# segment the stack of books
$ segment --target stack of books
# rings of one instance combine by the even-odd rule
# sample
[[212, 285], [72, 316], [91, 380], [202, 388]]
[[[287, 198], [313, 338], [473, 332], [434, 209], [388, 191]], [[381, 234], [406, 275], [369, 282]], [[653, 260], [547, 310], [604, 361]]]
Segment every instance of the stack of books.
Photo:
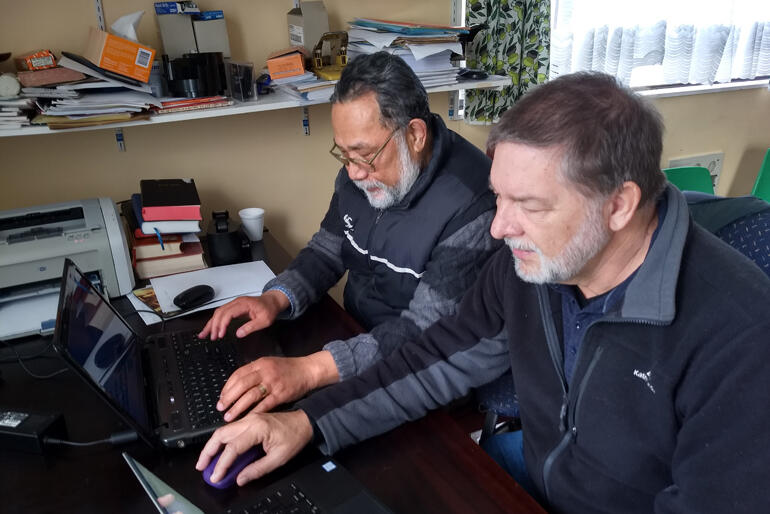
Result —
[[206, 268], [201, 243], [196, 234], [200, 231], [200, 202], [194, 181], [189, 179], [140, 180], [141, 194], [133, 194], [130, 202], [123, 203], [123, 214], [129, 226], [130, 242], [133, 264], [138, 278], [143, 279]]
[[161, 106], [152, 107], [152, 111], [156, 114], [162, 114], [178, 112], [182, 112], [222, 107], [233, 105], [234, 101], [224, 96], [213, 96], [209, 97], [188, 98], [180, 99], [172, 98], [160, 100]]

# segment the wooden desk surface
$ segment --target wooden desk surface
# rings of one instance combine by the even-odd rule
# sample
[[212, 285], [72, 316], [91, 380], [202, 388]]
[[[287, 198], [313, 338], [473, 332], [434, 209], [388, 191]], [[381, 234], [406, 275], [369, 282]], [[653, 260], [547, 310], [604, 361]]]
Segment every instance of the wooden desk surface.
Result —
[[[183, 495], [206, 512], [217, 512], [234, 503], [240, 503], [261, 488], [317, 456], [316, 449], [309, 449], [281, 469], [244, 487], [220, 491], [206, 485], [194, 467], [200, 447], [158, 452], [139, 442], [118, 448], [102, 446], [87, 448], [52, 447], [44, 456], [0, 449], [0, 495], [3, 512], [152, 512], [153, 507], [119, 453], [125, 450]], [[340, 452], [336, 457], [385, 504], [398, 513], [543, 512], [537, 504], [463, 432], [447, 414], [437, 411], [422, 419]], [[35, 380], [25, 374], [17, 363], [1, 365], [0, 407], [64, 413], [70, 440], [83, 441], [101, 439], [124, 428], [121, 422], [95, 394], [70, 372], [48, 380]], [[267, 330], [280, 341], [285, 355], [302, 355], [330, 340], [348, 337], [361, 329], [328, 295], [298, 320], [278, 323]], [[28, 367], [41, 374], [62, 368], [64, 364], [51, 352], [48, 357], [27, 362]], [[27, 355], [46, 346], [47, 340], [30, 338], [15, 347]], [[171, 323], [202, 326], [208, 314], [200, 313]], [[11, 352], [2, 348], [3, 358]]]

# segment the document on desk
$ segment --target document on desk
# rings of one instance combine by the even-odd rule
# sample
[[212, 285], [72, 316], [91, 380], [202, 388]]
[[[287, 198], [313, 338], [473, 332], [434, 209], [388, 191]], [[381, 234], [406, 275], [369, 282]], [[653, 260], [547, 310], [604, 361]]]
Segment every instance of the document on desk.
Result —
[[[222, 305], [239, 296], [260, 296], [264, 285], [276, 276], [262, 260], [225, 266], [214, 267], [188, 272], [154, 278], [150, 280], [160, 307], [164, 313], [172, 313], [178, 310], [173, 300], [179, 293], [193, 286], [205, 284], [211, 286], [215, 292], [214, 299], [209, 303], [174, 317], [182, 316], [205, 309], [210, 309]], [[141, 319], [148, 325], [160, 322], [159, 317], [147, 312], [140, 312]], [[127, 297], [136, 310], [141, 310], [149, 309], [131, 292]]]

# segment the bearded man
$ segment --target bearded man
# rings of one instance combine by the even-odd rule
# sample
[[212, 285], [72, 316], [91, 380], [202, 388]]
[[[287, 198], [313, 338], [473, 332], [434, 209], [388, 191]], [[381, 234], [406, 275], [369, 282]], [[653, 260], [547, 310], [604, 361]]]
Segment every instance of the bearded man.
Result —
[[493, 158], [490, 183], [498, 199], [491, 234], [507, 243], [488, 262], [458, 308], [458, 313], [431, 325], [415, 343], [407, 343], [357, 377], [315, 393], [296, 404], [297, 410], [281, 413], [251, 414], [216, 431], [202, 451], [196, 468], [202, 470], [218, 450], [223, 451], [211, 478], [218, 481], [238, 454], [260, 443], [267, 454], [243, 469], [236, 478], [241, 485], [279, 466], [312, 440], [327, 453], [388, 430], [452, 400], [511, 369], [519, 404], [524, 444], [501, 444], [502, 463], [538, 498], [549, 512], [700, 513], [769, 512], [766, 471], [769, 458], [770, 388], [767, 302], [770, 280], [753, 262], [693, 222], [684, 196], [660, 172], [663, 124], [654, 108], [606, 74], [567, 74], [532, 90], [506, 112], [487, 140]]
[[494, 198], [488, 187], [490, 160], [483, 152], [447, 128], [439, 116], [430, 113], [427, 94], [417, 77], [401, 58], [382, 52], [356, 58], [346, 66], [331, 98], [334, 139], [330, 154], [342, 163], [329, 208], [319, 230], [286, 270], [267, 284], [261, 297], [240, 297], [217, 309], [198, 337], [221, 338], [233, 317], [246, 316], [250, 319], [235, 332], [238, 338], [268, 326], [278, 319], [296, 319], [348, 271], [343, 307], [368, 331], [349, 340], [329, 342], [321, 352], [298, 358], [263, 357], [238, 369], [224, 385], [218, 409], [225, 412], [224, 419], [230, 421], [256, 402], [258, 411], [267, 411], [279, 404], [300, 398], [310, 390], [354, 376], [407, 341], [416, 339], [421, 331], [443, 316], [453, 314], [463, 293], [469, 288], [485, 261], [500, 246], [488, 233], [494, 213]]

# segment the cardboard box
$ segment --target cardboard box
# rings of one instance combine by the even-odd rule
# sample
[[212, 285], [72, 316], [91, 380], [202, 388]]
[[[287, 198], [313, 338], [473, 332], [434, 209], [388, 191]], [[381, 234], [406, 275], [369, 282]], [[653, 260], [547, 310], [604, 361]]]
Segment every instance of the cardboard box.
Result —
[[301, 46], [294, 46], [271, 53], [268, 57], [267, 63], [268, 71], [272, 80], [305, 74], [305, 66], [306, 50]]
[[83, 56], [90, 61], [100, 67], [118, 74], [144, 82], [148, 82], [152, 64], [155, 54], [155, 50], [149, 47], [108, 33], [92, 27], [89, 36], [87, 48]]
[[192, 16], [185, 14], [165, 14], [156, 16], [162, 39], [164, 52], [171, 59], [179, 58], [188, 53], [197, 53], [198, 51], [193, 25]]
[[287, 19], [290, 45], [299, 45], [304, 46], [311, 54], [314, 47], [324, 33], [329, 32], [328, 16], [322, 1], [308, 1], [306, 2], [300, 2], [300, 6], [291, 10], [287, 14]]
[[199, 52], [221, 52], [224, 58], [231, 58], [228, 33], [225, 19], [220, 18], [216, 19], [193, 19], [193, 26], [197, 47]]

